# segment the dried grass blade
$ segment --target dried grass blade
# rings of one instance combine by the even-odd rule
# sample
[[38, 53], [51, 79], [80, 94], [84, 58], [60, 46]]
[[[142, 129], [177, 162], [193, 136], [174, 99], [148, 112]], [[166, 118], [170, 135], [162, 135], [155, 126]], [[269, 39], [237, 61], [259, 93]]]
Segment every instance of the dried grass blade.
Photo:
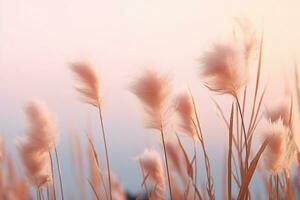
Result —
[[247, 193], [249, 184], [250, 184], [252, 178], [257, 166], [259, 160], [262, 154], [267, 146], [269, 142], [269, 138], [267, 138], [263, 143], [260, 148], [259, 150], [250, 164], [250, 165], [244, 178], [238, 195], [238, 200], [244, 200], [245, 197]]
[[93, 153], [93, 156], [96, 162], [97, 171], [99, 174], [100, 179], [102, 183], [104, 191], [106, 198], [107, 199], [109, 199], [109, 196], [106, 186], [103, 176], [103, 174], [101, 173], [99, 161], [97, 152], [96, 151], [94, 143], [92, 141], [91, 137], [87, 134], [88, 141], [90, 146]]
[[[225, 123], [226, 126], [229, 130], [229, 123], [225, 116], [225, 115], [219, 104], [216, 102], [216, 100], [211, 97], [210, 97], [213, 102], [221, 115], [222, 118]], [[233, 136], [233, 142], [236, 148], [238, 148], [238, 144], [237, 140], [235, 136]]]
[[258, 67], [256, 79], [255, 93], [254, 94], [253, 105], [251, 115], [249, 126], [249, 131], [251, 127], [252, 126], [254, 114], [255, 114], [256, 102], [259, 86], [261, 73], [262, 60], [263, 44], [264, 39], [263, 35], [264, 37], [264, 32], [262, 31], [261, 35], [260, 50], [259, 54]]
[[189, 160], [188, 156], [184, 148], [178, 135], [176, 134], [177, 139], [181, 150], [182, 150], [184, 156], [187, 169], [188, 174], [191, 179], [193, 179], [193, 167], [190, 161]]
[[232, 149], [233, 133], [233, 117], [234, 111], [234, 107], [232, 104], [230, 120], [229, 133], [229, 143], [228, 160], [228, 169], [227, 167], [228, 173], [227, 171], [228, 177], [228, 199], [230, 200], [232, 195], [231, 193], [232, 191], [231, 183], [232, 177], [232, 168], [231, 164], [232, 156]]
[[87, 179], [90, 186], [93, 191], [94, 194], [97, 200], [101, 200], [100, 199], [95, 189], [89, 179]]
[[259, 112], [261, 108], [264, 97], [266, 92], [267, 87], [266, 85], [261, 96], [259, 102], [255, 115], [252, 125], [252, 126], [248, 132], [247, 139], [249, 150], [248, 155], [250, 155], [250, 153], [252, 142], [253, 134], [255, 129], [258, 124], [258, 120], [257, 122]]

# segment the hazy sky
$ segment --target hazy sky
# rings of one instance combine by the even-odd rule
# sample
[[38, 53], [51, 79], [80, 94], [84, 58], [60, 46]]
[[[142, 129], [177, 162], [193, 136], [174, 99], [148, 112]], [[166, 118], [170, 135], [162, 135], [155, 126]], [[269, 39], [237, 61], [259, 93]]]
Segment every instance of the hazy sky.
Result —
[[[299, 26], [300, 14], [300, 3], [296, 0], [264, 0], [230, 0], [226, 1], [208, 0], [53, 0], [0, 0], [0, 130], [11, 143], [16, 136], [24, 133], [24, 117], [21, 110], [25, 103], [33, 97], [39, 97], [47, 103], [50, 109], [57, 117], [58, 126], [62, 136], [62, 142], [66, 142], [66, 136], [70, 130], [77, 130], [82, 136], [82, 143], [86, 143], [84, 133], [89, 118], [96, 133], [98, 122], [94, 110], [78, 102], [78, 98], [72, 87], [74, 82], [68, 68], [68, 63], [83, 60], [88, 61], [96, 67], [101, 77], [105, 107], [105, 118], [112, 158], [113, 169], [127, 188], [134, 190], [139, 186], [137, 167], [131, 158], [138, 154], [145, 146], [149, 146], [157, 139], [151, 131], [143, 131], [140, 106], [126, 88], [142, 68], [152, 66], [161, 71], [170, 74], [173, 78], [174, 93], [178, 93], [189, 85], [196, 94], [200, 112], [210, 149], [224, 143], [224, 129], [209, 98], [209, 93], [202, 86], [197, 74], [199, 66], [196, 59], [215, 42], [226, 38], [231, 34], [234, 17], [248, 17], [253, 23], [259, 35], [264, 25], [265, 41], [264, 63], [265, 75], [278, 84], [280, 75], [290, 76], [285, 70], [291, 66], [294, 58], [300, 55], [300, 30]], [[216, 158], [222, 154], [211, 150]]]

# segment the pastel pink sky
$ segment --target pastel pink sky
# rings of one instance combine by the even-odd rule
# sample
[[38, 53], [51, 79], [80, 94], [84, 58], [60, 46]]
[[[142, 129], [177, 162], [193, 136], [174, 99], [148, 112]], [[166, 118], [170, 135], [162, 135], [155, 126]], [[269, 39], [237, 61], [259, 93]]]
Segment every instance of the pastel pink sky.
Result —
[[[128, 86], [143, 67], [155, 66], [158, 70], [172, 74], [175, 94], [190, 85], [196, 94], [205, 130], [209, 132], [207, 136], [211, 147], [223, 144], [223, 127], [209, 98], [209, 92], [203, 88], [198, 77], [199, 64], [195, 61], [214, 42], [225, 38], [232, 33], [233, 17], [248, 17], [253, 23], [259, 35], [263, 24], [265, 34], [264, 69], [264, 77], [269, 77], [277, 86], [283, 73], [289, 78], [288, 69], [292, 64], [293, 59], [300, 55], [300, 29], [299, 25], [300, 15], [300, 2], [296, 0], [228, 0], [224, 1], [214, 0], [30, 0], [0, 0], [0, 103], [1, 123], [0, 130], [9, 136], [15, 136], [21, 134], [24, 129], [24, 120], [21, 109], [28, 100], [35, 96], [43, 99], [57, 116], [60, 129], [65, 132], [73, 128], [79, 131], [85, 130], [87, 118], [92, 118], [93, 123], [98, 123], [93, 118], [93, 110], [79, 103], [77, 96], [72, 87], [74, 82], [68, 67], [68, 63], [80, 60], [87, 60], [96, 67], [101, 77], [105, 107], [105, 115], [110, 133], [109, 139], [112, 146], [118, 146], [113, 154], [118, 155], [117, 151], [121, 152], [128, 151], [127, 156], [132, 157], [153, 141], [153, 134], [144, 133], [142, 126], [141, 109], [136, 100], [127, 90]], [[132, 151], [128, 146], [137, 148]], [[211, 125], [218, 120], [218, 125]]]
[[38, 96], [55, 105], [57, 109], [72, 110], [76, 104], [75, 94], [72, 89], [72, 82], [67, 63], [79, 60], [89, 60], [101, 73], [104, 93], [108, 106], [126, 111], [126, 108], [118, 107], [120, 98], [131, 106], [135, 103], [125, 90], [132, 79], [139, 71], [141, 67], [152, 66], [172, 74], [176, 86], [197, 85], [195, 89], [199, 90], [200, 82], [197, 77], [198, 67], [196, 60], [214, 42], [224, 38], [230, 34], [233, 26], [233, 17], [248, 17], [260, 32], [263, 23], [265, 31], [265, 42], [264, 67], [273, 72], [278, 71], [291, 65], [293, 58], [299, 54], [300, 29], [297, 25], [300, 18], [299, 8], [300, 4], [295, 0], [262, 1], [258, 0], [250, 1], [244, 1], [232, 0], [228, 1], [180, 0], [113, 0], [109, 1], [97, 0], [61, 0], [57, 1], [19, 0], [0, 0], [0, 65], [1, 69], [0, 80], [0, 89], [2, 100], [10, 104], [16, 103], [20, 104], [33, 96]]

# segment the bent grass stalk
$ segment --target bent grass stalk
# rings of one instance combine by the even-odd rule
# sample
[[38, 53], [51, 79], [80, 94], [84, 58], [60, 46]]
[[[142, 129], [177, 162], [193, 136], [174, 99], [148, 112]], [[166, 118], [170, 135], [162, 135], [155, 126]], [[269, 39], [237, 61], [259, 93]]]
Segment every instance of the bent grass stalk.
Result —
[[94, 187], [90, 181], [91, 180], [87, 179], [90, 186], [97, 200], [101, 200], [100, 199]]
[[106, 186], [105, 187], [105, 182], [102, 174], [100, 170], [98, 155], [95, 149], [94, 143], [93, 143], [91, 139], [87, 134], [88, 141], [91, 146], [93, 152], [93, 156], [96, 162], [97, 171], [99, 174], [100, 179], [103, 185], [103, 187], [106, 199], [109, 199]]
[[139, 163], [141, 170], [143, 178], [142, 188], [144, 185], [144, 187], [146, 194], [147, 198], [150, 199], [150, 195], [149, 197], [150, 194], [147, 186], [146, 180], [148, 176], [149, 175], [145, 175], [144, 169], [143, 169], [141, 161], [139, 159]]
[[167, 153], [166, 148], [164, 134], [162, 122], [160, 126], [161, 138], [163, 146], [165, 160], [167, 175], [169, 189], [170, 197], [171, 200], [173, 199], [172, 196], [172, 190], [170, 176], [168, 161]]
[[109, 192], [110, 196], [110, 200], [112, 200], [112, 193], [111, 176], [110, 165], [109, 161], [108, 150], [107, 144], [105, 131], [104, 126], [103, 118], [102, 113], [102, 111], [99, 104], [98, 109], [99, 115], [101, 126], [102, 133], [104, 146], [105, 150], [105, 154], [107, 167], [108, 173]]
[[56, 198], [56, 194], [55, 183], [54, 168], [53, 159], [50, 151], [48, 151], [50, 159], [51, 169], [52, 180], [52, 184], [53, 196], [55, 200]]
[[[261, 87], [262, 50], [263, 42], [263, 32], [261, 37], [255, 87], [253, 101], [250, 98], [251, 103], [249, 124], [245, 119], [247, 114], [246, 111], [247, 92], [250, 88], [245, 85], [243, 96], [239, 98], [237, 92], [232, 95], [234, 97], [230, 115], [230, 121], [227, 120], [220, 106], [213, 100], [220, 112], [227, 128], [228, 138], [227, 166], [227, 196], [224, 191], [224, 197], [230, 199], [234, 196], [233, 192], [238, 191], [237, 200], [242, 200], [251, 199], [249, 185], [256, 170], [260, 159], [269, 142], [268, 137], [261, 145], [256, 154], [252, 155], [251, 148], [253, 136], [258, 124], [261, 119], [261, 109], [266, 90], [266, 86], [260, 97]], [[176, 134], [180, 147], [184, 154], [188, 176], [188, 182], [184, 186], [185, 190], [183, 196], [186, 198], [205, 199], [207, 195], [210, 200], [215, 200], [213, 177], [212, 178], [211, 167], [198, 114], [193, 96], [190, 93], [194, 111], [195, 119], [192, 119], [196, 134], [193, 147], [194, 153], [193, 161], [190, 161], [184, 148], [183, 147], [177, 134]], [[100, 100], [96, 98], [87, 102], [97, 107], [100, 121], [101, 131], [103, 139], [108, 177], [109, 195], [105, 187], [108, 183], [103, 179], [98, 162], [98, 156], [95, 150], [93, 143], [89, 140], [92, 146], [93, 153], [97, 164], [97, 168], [106, 193], [106, 199], [113, 199], [114, 182], [111, 175], [111, 171], [109, 159], [109, 152], [102, 114], [102, 108], [100, 104]], [[293, 192], [288, 170], [285, 170], [284, 176], [277, 174], [273, 176], [274, 180], [270, 176], [269, 188], [269, 197], [272, 198], [276, 196], [279, 200], [283, 196], [288, 199], [293, 199]], [[165, 135], [166, 131], [164, 120], [161, 119], [156, 129], [159, 129], [164, 153], [166, 172], [163, 179], [167, 178], [170, 195], [170, 200], [175, 199], [175, 195], [173, 195], [172, 190], [171, 178], [174, 180], [170, 173], [169, 162], [166, 147]], [[49, 150], [49, 155], [51, 163], [51, 169], [52, 183], [49, 183], [46, 191], [39, 186], [35, 188], [36, 190], [37, 199], [42, 200], [46, 192], [48, 200], [52, 195], [56, 200], [56, 188], [58, 183], [56, 183], [54, 158]], [[201, 157], [197, 151], [197, 140], [199, 140], [204, 159], [206, 173], [207, 185], [198, 189], [198, 172], [197, 160]], [[57, 149], [54, 148], [53, 156], [55, 156], [58, 170], [61, 198], [64, 200], [63, 180]], [[141, 186], [145, 189], [147, 196], [151, 198], [152, 194], [159, 190], [159, 185], [155, 185], [154, 190], [150, 193], [147, 187], [146, 180], [149, 174], [145, 174], [142, 167], [143, 182]], [[295, 79], [298, 103], [300, 106], [300, 94], [299, 79], [297, 69], [295, 65]], [[103, 199], [102, 195], [96, 190], [97, 188], [89, 178], [88, 182], [94, 194], [96, 199]], [[290, 129], [292, 129], [292, 115], [290, 118]], [[176, 188], [173, 184], [173, 192]], [[84, 93], [86, 91], [81, 91], [88, 96], [88, 93]], [[224, 167], [227, 165], [225, 159]], [[280, 180], [285, 177], [284, 181]], [[223, 174], [226, 175], [226, 170]], [[293, 110], [291, 105], [291, 111]], [[234, 118], [236, 117], [236, 123]]]
[[62, 200], [64, 200], [63, 184], [62, 177], [61, 168], [59, 159], [57, 149], [55, 146], [55, 153], [56, 159], [58, 170], [60, 184], [61, 196]]
[[210, 199], [213, 200], [215, 199], [214, 195], [213, 182], [211, 175], [211, 170], [209, 158], [206, 150], [204, 140], [202, 131], [201, 127], [200, 122], [196, 108], [195, 101], [193, 96], [191, 92], [190, 93], [190, 94], [195, 114], [197, 125], [195, 124], [194, 120], [192, 120], [196, 130], [197, 130], [197, 135], [202, 148], [202, 150], [204, 155], [205, 165], [207, 180], [208, 187], [207, 188], [208, 194]]
[[250, 164], [246, 174], [245, 175], [243, 180], [239, 191], [237, 200], [244, 200], [248, 193], [248, 187], [252, 179], [254, 173], [256, 169], [256, 168], [261, 156], [269, 143], [269, 138], [267, 138], [260, 147], [258, 151]]
[[253, 118], [255, 113], [256, 103], [258, 92], [260, 81], [261, 71], [262, 65], [262, 61], [263, 45], [264, 37], [264, 33], [262, 30], [261, 37], [259, 53], [258, 65], [257, 72], [256, 80], [255, 91], [253, 99], [253, 102], [251, 114], [249, 126], [249, 131], [251, 127], [253, 122]]
[[240, 116], [243, 130], [244, 142], [246, 151], [245, 166], [245, 173], [247, 173], [248, 167], [248, 162], [249, 154], [248, 156], [249, 151], [248, 146], [247, 135], [245, 127], [244, 118], [242, 111], [242, 109], [238, 98], [237, 95], [234, 95], [234, 96], [236, 100], [237, 106], [238, 104], [238, 109]]
[[232, 188], [231, 184], [232, 180], [232, 168], [231, 164], [232, 156], [232, 149], [233, 127], [233, 117], [234, 111], [234, 107], [232, 104], [230, 120], [229, 135], [229, 143], [228, 160], [228, 173], [227, 171], [228, 177], [228, 200], [230, 200], [232, 197]]
[[194, 178], [195, 176], [194, 180], [195, 184], [194, 199], [195, 200], [196, 200], [196, 196], [197, 182], [197, 175], [198, 177], [197, 173], [198, 175], [197, 170], [197, 151], [196, 146], [196, 142], [194, 139], [194, 145], [193, 143], [194, 151], [194, 155], [195, 161], [194, 159], [195, 165], [194, 163], [195, 167], [195, 170], [194, 168], [195, 173]]

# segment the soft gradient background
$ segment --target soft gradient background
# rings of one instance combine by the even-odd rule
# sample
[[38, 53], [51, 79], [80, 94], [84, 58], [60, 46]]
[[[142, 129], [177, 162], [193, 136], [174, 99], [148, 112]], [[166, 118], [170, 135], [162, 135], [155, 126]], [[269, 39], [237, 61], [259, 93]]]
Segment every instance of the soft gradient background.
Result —
[[[128, 86], [144, 67], [152, 66], [161, 71], [169, 74], [173, 79], [173, 90], [175, 94], [190, 86], [197, 97], [198, 106], [212, 162], [217, 190], [220, 192], [223, 157], [225, 152], [225, 129], [209, 97], [211, 94], [202, 86], [198, 76], [199, 65], [196, 60], [214, 42], [226, 39], [232, 32], [234, 17], [248, 17], [257, 29], [259, 35], [264, 26], [265, 40], [263, 64], [264, 69], [263, 74], [264, 80], [270, 80], [271, 84], [267, 99], [278, 97], [283, 80], [289, 80], [289, 70], [300, 51], [300, 30], [299, 26], [300, 14], [300, 3], [296, 0], [229, 0], [225, 1], [209, 0], [76, 0], [0, 0], [0, 131], [6, 138], [8, 148], [14, 153], [14, 139], [23, 133], [26, 126], [22, 110], [27, 101], [34, 97], [40, 98], [48, 104], [49, 108], [56, 116], [61, 138], [59, 150], [63, 160], [63, 172], [65, 176], [66, 186], [69, 191], [72, 186], [72, 171], [69, 164], [68, 134], [80, 132], [82, 143], [86, 143], [85, 131], [90, 123], [98, 141], [98, 120], [96, 111], [78, 101], [77, 95], [72, 87], [74, 83], [68, 66], [70, 62], [84, 60], [88, 61], [96, 67], [102, 80], [102, 92], [105, 103], [104, 113], [113, 170], [126, 189], [135, 192], [139, 190], [141, 180], [137, 166], [133, 158], [147, 146], [157, 145], [157, 136], [150, 131], [144, 131], [141, 108], [136, 99], [128, 91]], [[216, 97], [226, 112], [230, 98]]]

